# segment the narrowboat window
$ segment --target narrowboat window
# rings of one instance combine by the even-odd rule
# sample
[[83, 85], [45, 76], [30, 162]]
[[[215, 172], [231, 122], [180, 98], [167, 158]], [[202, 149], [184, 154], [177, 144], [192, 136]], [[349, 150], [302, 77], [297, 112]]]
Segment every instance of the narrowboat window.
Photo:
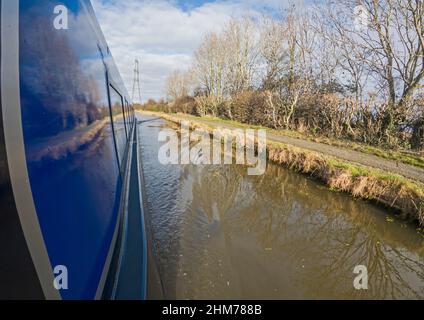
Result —
[[122, 96], [110, 85], [110, 95], [112, 115], [114, 127], [114, 133], [118, 155], [120, 163], [123, 161], [125, 152], [126, 142], [126, 135], [127, 137], [126, 131], [124, 113], [123, 115]]
[[128, 104], [128, 102], [125, 98], [125, 113], [128, 125], [129, 132], [131, 130], [132, 126], [132, 121], [131, 117], [129, 113]]

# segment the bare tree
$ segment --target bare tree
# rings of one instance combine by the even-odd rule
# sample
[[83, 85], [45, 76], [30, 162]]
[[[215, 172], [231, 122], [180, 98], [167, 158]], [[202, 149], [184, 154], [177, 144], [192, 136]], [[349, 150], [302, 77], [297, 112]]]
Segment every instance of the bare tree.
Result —
[[254, 23], [248, 16], [240, 20], [231, 20], [224, 30], [223, 39], [223, 50], [225, 50], [226, 66], [225, 88], [228, 94], [233, 94], [247, 90], [252, 88], [255, 69], [257, 67], [258, 49], [258, 40], [256, 35], [257, 29]]
[[[369, 82], [368, 86], [374, 85], [372, 89], [378, 96], [382, 103], [386, 103], [385, 114], [382, 131], [387, 141], [391, 142], [400, 131], [404, 130], [407, 123], [406, 115], [419, 90], [423, 88], [424, 66], [424, 2], [420, 0], [367, 0], [351, 1], [344, 0], [340, 1], [331, 1], [332, 12], [330, 17], [337, 27], [343, 43], [350, 49], [348, 61], [361, 62], [374, 79], [374, 83]], [[360, 7], [360, 13], [366, 20], [365, 24], [358, 26], [358, 19], [352, 19], [353, 13], [358, 11]], [[357, 23], [348, 23], [350, 20]]]
[[192, 83], [192, 78], [191, 71], [183, 72], [176, 70], [171, 73], [167, 78], [166, 83], [166, 93], [168, 101], [174, 101], [181, 97], [184, 97], [190, 95], [192, 90], [191, 91]]
[[225, 73], [226, 65], [225, 52], [223, 48], [223, 36], [215, 33], [209, 33], [205, 38], [203, 42], [195, 54], [193, 70], [198, 83], [204, 93], [209, 97], [213, 97], [211, 103], [208, 107], [209, 111], [214, 115], [217, 114], [219, 105], [224, 101], [224, 95]]
[[294, 6], [283, 17], [280, 21], [267, 19], [264, 23], [264, 27], [261, 33], [261, 53], [266, 66], [266, 71], [263, 83], [263, 88], [267, 94], [267, 101], [271, 114], [273, 125], [275, 127], [284, 127], [289, 128], [290, 126], [301, 96], [310, 90], [313, 85], [313, 55], [315, 43], [316, 32], [312, 27], [310, 21], [305, 13], [299, 13]]

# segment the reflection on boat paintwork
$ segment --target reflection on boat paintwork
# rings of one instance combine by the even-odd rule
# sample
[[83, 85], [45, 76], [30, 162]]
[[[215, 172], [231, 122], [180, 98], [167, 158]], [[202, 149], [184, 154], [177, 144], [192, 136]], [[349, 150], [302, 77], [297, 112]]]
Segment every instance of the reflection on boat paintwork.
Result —
[[51, 265], [66, 265], [70, 275], [70, 288], [60, 292], [62, 299], [93, 299], [102, 289], [102, 277], [108, 266], [107, 256], [113, 249], [113, 236], [116, 228], [121, 199], [122, 182], [121, 173], [125, 168], [122, 162], [118, 163], [118, 154], [123, 159], [127, 142], [122, 108], [115, 116], [116, 124], [112, 123], [109, 105], [108, 86], [112, 83], [120, 97], [130, 99], [96, 20], [90, 2], [65, 0], [60, 3], [67, 7], [69, 18], [69, 30], [56, 30], [53, 25], [54, 11], [57, 1], [51, 0], [21, 1], [19, 5], [19, 61], [22, 126], [30, 187], [40, 227]]
[[97, 149], [105, 137], [111, 137], [111, 133], [109, 129], [110, 125], [110, 119], [107, 118], [100, 121], [95, 122], [89, 126], [71, 131], [64, 132], [52, 138], [47, 139], [43, 139], [36, 144], [31, 145], [31, 148], [28, 149], [28, 162], [35, 162], [45, 160], [59, 160], [82, 149]]

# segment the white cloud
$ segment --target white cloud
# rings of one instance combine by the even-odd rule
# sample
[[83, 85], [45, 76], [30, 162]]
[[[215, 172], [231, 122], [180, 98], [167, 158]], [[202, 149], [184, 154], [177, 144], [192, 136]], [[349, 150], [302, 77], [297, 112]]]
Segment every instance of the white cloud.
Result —
[[164, 83], [167, 75], [174, 69], [185, 69], [190, 66], [193, 52], [197, 48], [205, 34], [210, 31], [219, 31], [231, 17], [237, 17], [247, 14], [258, 14], [265, 9], [276, 8], [287, 2], [283, 1], [269, 0], [259, 3], [252, 0], [242, 1], [219, 1], [207, 3], [199, 6], [184, 10], [171, 0], [148, 1], [136, 0], [92, 0], [95, 11], [110, 48], [127, 88], [131, 95], [134, 62], [135, 58], [140, 58], [142, 95], [144, 101], [150, 98], [159, 98], [163, 96]]

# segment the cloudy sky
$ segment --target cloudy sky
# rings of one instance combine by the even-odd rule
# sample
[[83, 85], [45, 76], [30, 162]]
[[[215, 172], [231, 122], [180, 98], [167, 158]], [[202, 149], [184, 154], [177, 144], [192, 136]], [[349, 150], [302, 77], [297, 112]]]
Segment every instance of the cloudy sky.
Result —
[[[164, 94], [164, 83], [167, 76], [172, 70], [189, 68], [192, 54], [208, 31], [219, 31], [230, 18], [243, 16], [247, 14], [254, 15], [276, 12], [287, 4], [287, 0], [219, 0], [215, 1], [195, 0], [191, 1], [169, 0], [92, 0], [95, 11], [112, 53], [128, 89], [131, 95], [134, 63], [134, 59], [139, 58], [141, 65], [141, 76], [142, 96], [143, 102], [150, 98], [161, 98]], [[300, 0], [295, 3], [303, 2]]]

